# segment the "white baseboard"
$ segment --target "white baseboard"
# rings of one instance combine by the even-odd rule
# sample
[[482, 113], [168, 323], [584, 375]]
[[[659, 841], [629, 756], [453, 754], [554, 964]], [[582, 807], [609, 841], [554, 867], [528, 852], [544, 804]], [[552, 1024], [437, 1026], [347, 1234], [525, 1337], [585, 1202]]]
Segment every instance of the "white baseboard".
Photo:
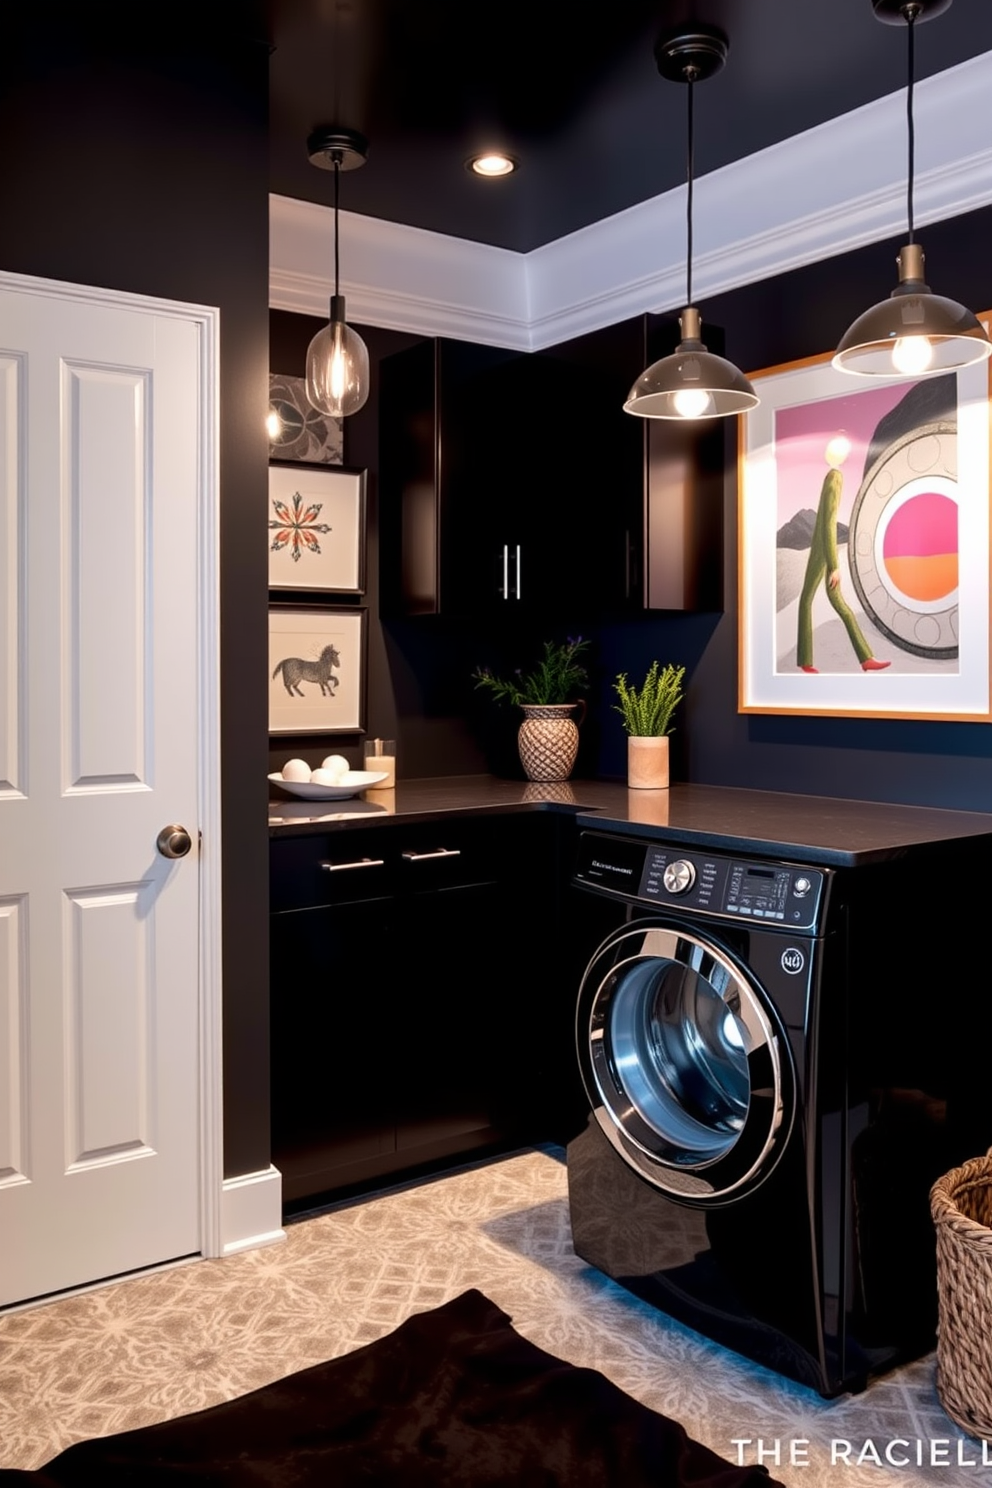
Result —
[[274, 1166], [226, 1180], [223, 1184], [221, 1212], [221, 1254], [227, 1255], [276, 1243], [286, 1238], [282, 1225], [281, 1174]]

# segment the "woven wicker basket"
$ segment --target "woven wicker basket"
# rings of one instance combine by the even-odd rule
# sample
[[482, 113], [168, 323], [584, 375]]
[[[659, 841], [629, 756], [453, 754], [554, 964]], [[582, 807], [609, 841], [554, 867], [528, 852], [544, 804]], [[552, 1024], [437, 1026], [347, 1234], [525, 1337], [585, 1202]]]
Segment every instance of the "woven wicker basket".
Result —
[[936, 1233], [938, 1295], [937, 1392], [946, 1414], [967, 1433], [992, 1441], [992, 1152], [949, 1172], [935, 1183], [929, 1196]]

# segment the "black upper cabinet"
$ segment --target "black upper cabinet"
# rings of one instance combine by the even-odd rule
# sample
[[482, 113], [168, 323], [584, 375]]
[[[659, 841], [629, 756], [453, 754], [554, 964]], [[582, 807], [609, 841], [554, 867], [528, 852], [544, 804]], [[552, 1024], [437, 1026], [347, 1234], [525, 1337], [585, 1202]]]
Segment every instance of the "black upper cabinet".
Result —
[[383, 613], [505, 617], [521, 614], [595, 620], [653, 609], [719, 609], [724, 446], [721, 431], [634, 419], [621, 408], [630, 385], [647, 361], [665, 353], [668, 323], [650, 327], [639, 318], [539, 353], [524, 355], [445, 340], [426, 342], [384, 360], [381, 370], [380, 527]]
[[495, 597], [501, 571], [489, 532], [496, 515], [488, 508], [492, 498], [488, 475], [496, 446], [510, 438], [505, 417], [492, 407], [492, 376], [513, 354], [462, 342], [435, 339], [384, 359], [381, 365], [380, 403], [380, 531], [381, 605], [384, 615], [470, 614]]

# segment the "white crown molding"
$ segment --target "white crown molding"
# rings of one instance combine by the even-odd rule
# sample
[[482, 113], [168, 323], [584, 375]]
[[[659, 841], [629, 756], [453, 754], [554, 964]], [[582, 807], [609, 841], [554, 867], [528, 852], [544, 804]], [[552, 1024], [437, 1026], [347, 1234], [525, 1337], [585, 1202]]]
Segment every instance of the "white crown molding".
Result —
[[[441, 335], [532, 351], [647, 311], [677, 310], [684, 298], [684, 187], [623, 211], [525, 255], [388, 222], [342, 213], [342, 261], [361, 265], [360, 275], [343, 280], [351, 320], [433, 335]], [[694, 297], [698, 303], [708, 297], [896, 235], [905, 227], [905, 90], [900, 91], [698, 179], [694, 205]], [[916, 85], [914, 106], [917, 134], [915, 217], [920, 226], [992, 203], [992, 53], [985, 53]], [[326, 315], [333, 222], [328, 208], [272, 197], [271, 298], [272, 307]]]
[[[526, 350], [530, 348], [525, 256], [511, 251], [356, 214], [340, 212], [341, 284], [349, 321], [430, 335], [440, 335]], [[326, 317], [333, 285], [329, 272], [333, 259], [333, 211], [312, 203], [274, 195], [270, 197], [270, 304], [273, 308]]]

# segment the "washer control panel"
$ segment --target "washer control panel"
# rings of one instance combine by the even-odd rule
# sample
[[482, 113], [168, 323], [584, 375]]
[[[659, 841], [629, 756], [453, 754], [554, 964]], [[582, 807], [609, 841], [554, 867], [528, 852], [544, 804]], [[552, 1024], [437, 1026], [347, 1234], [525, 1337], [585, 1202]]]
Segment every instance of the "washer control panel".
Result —
[[686, 907], [720, 913], [739, 919], [807, 929], [816, 925], [824, 875], [816, 870], [789, 865], [720, 858], [707, 854], [687, 853], [682, 847], [647, 846], [636, 897], [658, 903], [677, 903]]
[[583, 832], [575, 881], [604, 889], [630, 900], [708, 912], [735, 920], [783, 928], [815, 930], [824, 896], [825, 872], [814, 868], [781, 862], [765, 862], [727, 857], [678, 844], [661, 844]]

